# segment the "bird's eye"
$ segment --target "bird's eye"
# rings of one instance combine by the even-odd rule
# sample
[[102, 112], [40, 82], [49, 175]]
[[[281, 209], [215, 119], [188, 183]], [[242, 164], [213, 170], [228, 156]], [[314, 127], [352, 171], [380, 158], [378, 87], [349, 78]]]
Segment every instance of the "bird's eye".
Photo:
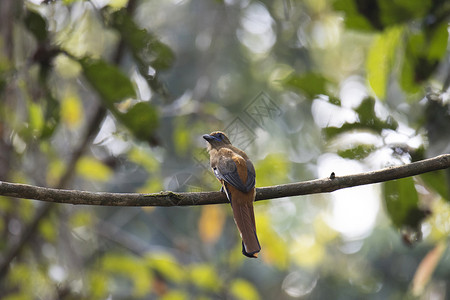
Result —
[[224, 138], [223, 137], [223, 134], [221, 133], [220, 133], [216, 136], [220, 139]]

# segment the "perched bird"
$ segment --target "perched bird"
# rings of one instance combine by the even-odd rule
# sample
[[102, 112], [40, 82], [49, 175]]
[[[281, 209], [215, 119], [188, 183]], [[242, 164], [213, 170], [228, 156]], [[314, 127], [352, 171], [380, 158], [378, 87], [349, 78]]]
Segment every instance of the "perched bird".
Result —
[[242, 240], [242, 252], [246, 257], [256, 258], [261, 249], [257, 236], [253, 205], [255, 197], [255, 169], [245, 152], [233, 146], [227, 136], [223, 132], [218, 131], [203, 135], [203, 137], [208, 143], [207, 148], [210, 155], [210, 165], [217, 179], [221, 182], [222, 186], [221, 191], [225, 193], [231, 204], [235, 222], [240, 232]]

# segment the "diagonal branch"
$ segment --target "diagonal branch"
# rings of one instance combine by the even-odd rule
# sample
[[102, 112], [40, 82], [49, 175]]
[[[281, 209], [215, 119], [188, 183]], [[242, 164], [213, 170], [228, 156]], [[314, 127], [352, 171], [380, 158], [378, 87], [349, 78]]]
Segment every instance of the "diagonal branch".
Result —
[[[12, 245], [3, 255], [2, 259], [0, 262], [0, 281], [7, 274], [9, 265], [13, 259], [17, 256], [39, 227], [40, 222], [55, 208], [54, 201], [49, 201], [38, 208], [30, 223], [26, 226], [17, 242]], [[89, 123], [87, 131], [84, 138], [71, 157], [65, 172], [58, 182], [57, 187], [61, 188], [65, 187], [69, 183], [75, 169], [76, 164], [94, 137], [103, 119], [106, 114], [106, 110], [102, 107], [98, 107], [96, 112], [93, 116]], [[0, 181], [0, 186], [4, 183]], [[18, 197], [21, 198], [28, 198], [26, 197]], [[33, 199], [32, 197], [27, 199]]]
[[[222, 192], [207, 192], [177, 193], [168, 191], [150, 194], [93, 192], [74, 190], [53, 189], [22, 184], [4, 182], [0, 182], [0, 195], [18, 198], [23, 198], [58, 203], [81, 205], [124, 206], [183, 206], [227, 203], [228, 201]], [[308, 181], [274, 186], [257, 188], [256, 201], [278, 198], [311, 194], [331, 192], [339, 189], [388, 181], [421, 174], [450, 167], [450, 154], [445, 154], [436, 157], [400, 166], [386, 168], [381, 170], [364, 173]]]

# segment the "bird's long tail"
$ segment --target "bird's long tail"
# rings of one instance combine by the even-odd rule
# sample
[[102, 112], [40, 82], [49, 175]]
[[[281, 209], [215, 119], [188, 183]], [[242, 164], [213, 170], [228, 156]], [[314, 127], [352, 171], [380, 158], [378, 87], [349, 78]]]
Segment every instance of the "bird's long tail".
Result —
[[[261, 249], [256, 232], [256, 225], [255, 221], [253, 204], [255, 192], [254, 189], [248, 193], [244, 193], [235, 189], [231, 186], [225, 186], [226, 193], [231, 203], [235, 222], [240, 232], [242, 240], [242, 253], [248, 257], [256, 258]], [[234, 191], [230, 191], [231, 188]]]

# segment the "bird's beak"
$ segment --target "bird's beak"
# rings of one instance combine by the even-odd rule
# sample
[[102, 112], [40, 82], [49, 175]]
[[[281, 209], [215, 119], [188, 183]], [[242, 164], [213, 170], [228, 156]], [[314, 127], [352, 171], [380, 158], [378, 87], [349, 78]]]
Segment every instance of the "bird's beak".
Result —
[[205, 140], [209, 142], [210, 141], [214, 139], [214, 137], [210, 135], [206, 134], [202, 136]]

